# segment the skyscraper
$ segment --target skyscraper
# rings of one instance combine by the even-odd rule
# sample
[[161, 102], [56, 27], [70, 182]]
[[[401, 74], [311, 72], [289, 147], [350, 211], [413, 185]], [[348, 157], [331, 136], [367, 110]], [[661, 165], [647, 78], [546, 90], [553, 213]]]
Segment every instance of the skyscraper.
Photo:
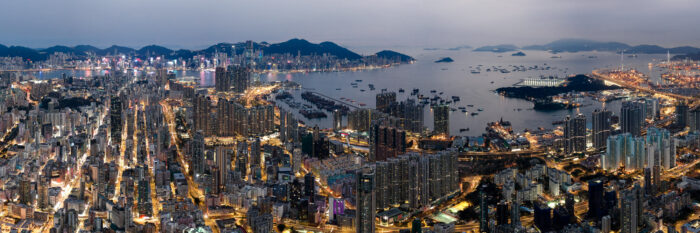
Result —
[[434, 128], [434, 132], [437, 134], [441, 134], [448, 135], [448, 137], [450, 133], [449, 124], [449, 116], [450, 110], [449, 105], [445, 104], [441, 104], [434, 107], [433, 106]]
[[376, 107], [375, 107], [378, 111], [386, 113], [390, 113], [390, 107], [396, 103], [396, 93], [394, 92], [386, 92], [382, 91], [382, 92], [376, 95]]
[[689, 108], [688, 104], [684, 101], [680, 101], [676, 104], [675, 108], [676, 120], [676, 125], [679, 127], [684, 128], [688, 126], [689, 124], [690, 119], [689, 114]]
[[570, 118], [568, 115], [564, 123], [564, 138], [565, 142], [564, 153], [568, 154], [580, 152], [584, 152], [586, 148], [586, 119], [584, 115], [580, 114], [574, 118]]
[[356, 233], [373, 233], [375, 230], [375, 215], [376, 211], [375, 202], [375, 174], [374, 167], [370, 166], [365, 166], [357, 171], [356, 178], [356, 222], [355, 220], [356, 228]]
[[645, 113], [646, 108], [645, 104], [638, 101], [623, 101], [621, 109], [621, 116], [620, 121], [621, 129], [623, 133], [630, 133], [635, 136], [641, 136], [641, 130], [644, 124], [644, 119], [646, 118]]
[[239, 67], [233, 66], [229, 66], [228, 71], [230, 78], [233, 82], [233, 90], [238, 93], [242, 93], [246, 91], [250, 85], [250, 73], [248, 69], [246, 68]]
[[489, 232], [489, 214], [488, 216], [489, 209], [487, 201], [487, 197], [485, 191], [483, 190], [483, 186], [482, 189], [479, 194], [479, 198], [480, 204], [479, 203], [480, 211], [480, 219], [479, 217], [480, 223], [480, 232]]
[[589, 196], [588, 205], [589, 203], [588, 216], [597, 220], [601, 218], [604, 212], [603, 199], [603, 184], [601, 180], [592, 180], [588, 182], [588, 187], [589, 191], [588, 192]]
[[333, 129], [334, 131], [338, 131], [342, 129], [343, 128], [342, 121], [343, 116], [341, 111], [340, 111], [336, 109], [336, 110], [333, 111]]
[[598, 150], [603, 149], [606, 145], [606, 141], [611, 133], [611, 118], [612, 112], [606, 109], [600, 110], [596, 109], [592, 114], [592, 124], [593, 132], [592, 136], [593, 140], [593, 147]]
[[215, 71], [215, 90], [218, 92], [224, 92], [229, 91], [229, 90], [231, 86], [231, 80], [229, 75], [227, 71], [224, 67], [217, 67]]
[[637, 197], [632, 190], [624, 190], [621, 195], [622, 196], [620, 206], [620, 233], [633, 233], [637, 232], [638, 220], [638, 206]]

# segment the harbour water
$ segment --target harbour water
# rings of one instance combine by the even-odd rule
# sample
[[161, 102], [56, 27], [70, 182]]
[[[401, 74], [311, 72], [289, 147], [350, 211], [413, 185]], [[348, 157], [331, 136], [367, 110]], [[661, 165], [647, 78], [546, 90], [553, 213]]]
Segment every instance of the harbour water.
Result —
[[[442, 93], [443, 99], [448, 99], [452, 96], [459, 96], [461, 101], [452, 104], [452, 108], [466, 107], [467, 114], [459, 110], [450, 112], [450, 130], [452, 135], [478, 136], [483, 133], [487, 123], [501, 119], [510, 121], [516, 131], [540, 127], [553, 128], [551, 122], [561, 120], [567, 115], [582, 113], [589, 119], [592, 111], [603, 107], [601, 103], [588, 99], [581, 100], [583, 105], [576, 109], [543, 112], [533, 110], [533, 104], [525, 100], [501, 97], [493, 91], [497, 88], [512, 85], [523, 79], [536, 78], [543, 76], [556, 76], [563, 78], [572, 74], [586, 74], [597, 68], [619, 68], [623, 63], [626, 68], [634, 68], [650, 76], [651, 80], [658, 80], [660, 76], [659, 68], [649, 66], [649, 63], [657, 63], [666, 60], [666, 54], [644, 55], [621, 58], [620, 54], [605, 52], [560, 53], [555, 55], [542, 51], [524, 51], [527, 56], [512, 56], [508, 53], [474, 52], [470, 50], [438, 50], [404, 49], [397, 50], [418, 59], [415, 63], [388, 68], [352, 72], [298, 73], [274, 73], [260, 74], [263, 81], [293, 81], [302, 85], [303, 89], [293, 93], [296, 101], [305, 103], [299, 95], [305, 90], [310, 90], [339, 99], [344, 98], [354, 100], [356, 105], [362, 103], [371, 109], [375, 104], [375, 96], [383, 89], [396, 92], [398, 101], [416, 97], [409, 95], [414, 88], [420, 89], [420, 93], [430, 97]], [[214, 82], [213, 72], [205, 71], [178, 71], [177, 76], [192, 79], [205, 86], [212, 86]], [[305, 119], [295, 110], [290, 110], [309, 125], [316, 125], [327, 128], [332, 126], [332, 117], [320, 119]], [[433, 129], [433, 117], [430, 107], [426, 106], [424, 119], [426, 127]], [[612, 110], [614, 114], [619, 115], [620, 101], [607, 102], [605, 108]], [[60, 77], [63, 71], [52, 71], [34, 75], [41, 78]], [[523, 71], [512, 71], [514, 65], [526, 67], [549, 67], [549, 69], [535, 69]], [[494, 72], [485, 70], [494, 67], [506, 68], [511, 73]], [[450, 57], [455, 61], [451, 63], [434, 63], [442, 57]], [[69, 75], [79, 76], [86, 75], [83, 71], [72, 71]], [[480, 73], [471, 73], [481, 64]], [[460, 128], [470, 128], [470, 131], [460, 132]], [[352, 88], [351, 83], [357, 83], [357, 88]], [[368, 84], [373, 84], [375, 89], [371, 90]], [[405, 89], [404, 93], [399, 93], [398, 89]], [[479, 115], [472, 115], [475, 111]]]

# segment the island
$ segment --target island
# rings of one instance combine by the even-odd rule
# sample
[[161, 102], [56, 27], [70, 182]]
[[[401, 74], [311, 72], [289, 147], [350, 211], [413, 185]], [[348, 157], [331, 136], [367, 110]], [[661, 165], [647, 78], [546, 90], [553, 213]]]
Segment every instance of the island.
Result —
[[515, 51], [519, 49], [517, 46], [508, 44], [500, 44], [502, 45], [488, 46], [483, 46], [475, 49], [472, 51], [481, 52], [492, 52], [499, 53]]
[[514, 53], [510, 56], [526, 56], [526, 54], [521, 51]]
[[454, 61], [452, 58], [448, 57], [444, 57], [438, 60], [434, 62], [436, 63], [450, 63]]
[[496, 89], [496, 92], [505, 97], [516, 98], [532, 101], [535, 105], [535, 110], [554, 110], [566, 108], [566, 105], [558, 103], [552, 101], [552, 97], [564, 93], [572, 92], [597, 91], [618, 89], [621, 87], [615, 86], [608, 86], [603, 81], [591, 78], [582, 74], [581, 74], [567, 78], [566, 80], [562, 85], [550, 87], [533, 87], [529, 86], [515, 87], [503, 87]]

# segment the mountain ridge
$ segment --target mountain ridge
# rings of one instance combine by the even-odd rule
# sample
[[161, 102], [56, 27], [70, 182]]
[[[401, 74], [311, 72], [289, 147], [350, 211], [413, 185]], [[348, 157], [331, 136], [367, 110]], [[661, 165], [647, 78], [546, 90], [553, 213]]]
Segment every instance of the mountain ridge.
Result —
[[[12, 56], [16, 56], [35, 61], [46, 60], [52, 54], [56, 52], [60, 52], [74, 55], [80, 58], [86, 57], [90, 54], [101, 56], [121, 54], [131, 55], [137, 57], [143, 58], [147, 56], [162, 56], [169, 59], [176, 58], [187, 58], [196, 55], [206, 55], [210, 56], [216, 53], [224, 53], [229, 54], [234, 53], [238, 55], [243, 54], [246, 46], [245, 42], [230, 43], [228, 42], [221, 42], [199, 50], [180, 49], [176, 50], [168, 48], [164, 46], [153, 44], [144, 46], [138, 49], [123, 46], [115, 45], [103, 49], [90, 45], [77, 45], [73, 47], [57, 45], [42, 49], [36, 49], [20, 46], [7, 46], [0, 44], [0, 57]], [[295, 38], [283, 42], [272, 44], [265, 42], [253, 42], [253, 46], [257, 49], [262, 50], [264, 54], [290, 54], [294, 55], [299, 54], [303, 56], [310, 55], [319, 55], [328, 54], [336, 57], [340, 59], [355, 60], [359, 60], [365, 57], [333, 42], [327, 41], [316, 44], [303, 39]], [[369, 56], [374, 56], [383, 57], [390, 56], [394, 58], [398, 57], [402, 62], [415, 60], [411, 57], [394, 51], [384, 50]]]

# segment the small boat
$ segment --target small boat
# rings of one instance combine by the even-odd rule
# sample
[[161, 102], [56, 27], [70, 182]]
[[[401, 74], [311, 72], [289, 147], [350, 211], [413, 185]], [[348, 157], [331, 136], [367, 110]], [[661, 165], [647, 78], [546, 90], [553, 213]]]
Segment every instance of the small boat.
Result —
[[467, 113], [467, 110], [465, 109], [460, 110], [464, 113]]
[[354, 81], [358, 82], [362, 82], [364, 80], [359, 79]]
[[462, 132], [469, 131], [469, 128], [462, 128], [458, 131]]
[[456, 111], [458, 109], [452, 108], [451, 107], [450, 111]]
[[483, 111], [483, 108], [478, 108], [477, 110], [479, 111]]
[[473, 104], [469, 104], [466, 106], [470, 107], [474, 107], [474, 105]]
[[452, 96], [452, 100], [455, 102], [456, 102], [460, 101], [460, 97], [458, 96]]
[[474, 74], [480, 74], [480, 71], [472, 70], [471, 69], [471, 73]]
[[431, 90], [430, 93], [436, 93], [436, 90]]
[[478, 115], [478, 113], [474, 112], [470, 114], [473, 116]]
[[336, 90], [341, 90], [341, 88], [336, 88]]
[[399, 93], [403, 93], [404, 91], [404, 89], [400, 88], [399, 91]]
[[495, 82], [493, 81], [489, 82], [492, 84]]
[[359, 91], [363, 92], [366, 90], [362, 89]]

